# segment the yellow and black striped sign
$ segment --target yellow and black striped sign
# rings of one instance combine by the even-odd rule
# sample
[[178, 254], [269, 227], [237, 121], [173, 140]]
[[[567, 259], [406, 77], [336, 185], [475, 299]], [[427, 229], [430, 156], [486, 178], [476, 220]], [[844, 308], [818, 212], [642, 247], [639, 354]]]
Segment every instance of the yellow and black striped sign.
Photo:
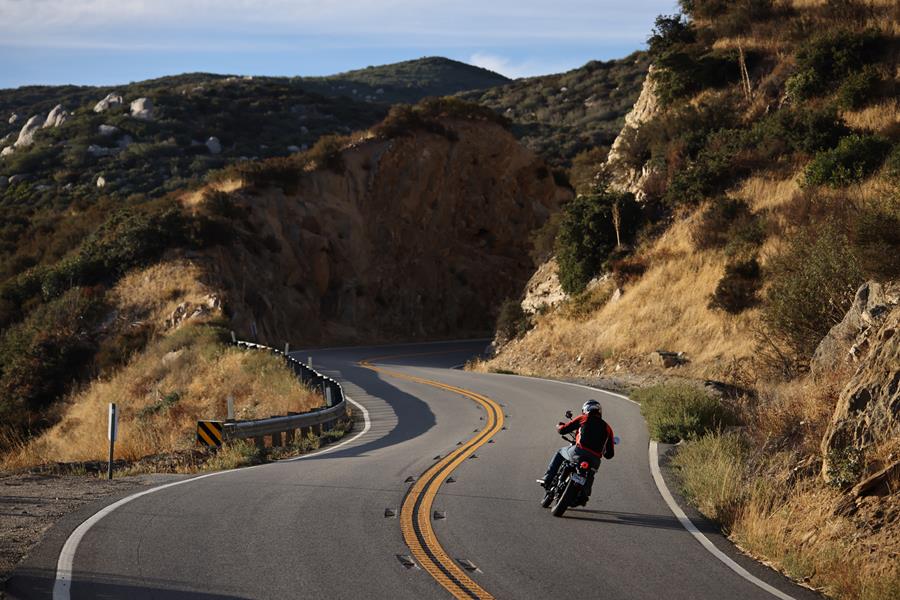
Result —
[[197, 425], [197, 443], [212, 447], [220, 447], [223, 442], [223, 422], [219, 421], [198, 420]]

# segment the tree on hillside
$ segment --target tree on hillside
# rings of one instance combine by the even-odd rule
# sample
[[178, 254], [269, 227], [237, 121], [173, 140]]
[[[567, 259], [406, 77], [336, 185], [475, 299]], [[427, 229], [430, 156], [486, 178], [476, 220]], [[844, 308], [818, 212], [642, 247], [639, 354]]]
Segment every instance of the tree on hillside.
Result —
[[640, 223], [640, 210], [632, 194], [614, 192], [605, 187], [599, 187], [588, 195], [580, 195], [566, 206], [562, 219], [556, 241], [560, 283], [566, 293], [577, 293], [583, 290], [588, 282], [602, 267], [608, 256], [618, 245], [631, 239]]

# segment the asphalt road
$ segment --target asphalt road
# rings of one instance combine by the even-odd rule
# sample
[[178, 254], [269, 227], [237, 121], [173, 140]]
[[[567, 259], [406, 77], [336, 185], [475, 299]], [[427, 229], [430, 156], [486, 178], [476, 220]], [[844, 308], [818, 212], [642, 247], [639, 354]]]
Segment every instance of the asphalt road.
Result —
[[[713, 599], [774, 597], [726, 567], [685, 531], [661, 498], [648, 467], [648, 433], [637, 406], [622, 398], [561, 383], [503, 375], [476, 374], [448, 368], [483, 349], [484, 342], [450, 342], [430, 345], [310, 351], [316, 367], [343, 382], [349, 397], [367, 408], [372, 425], [366, 434], [336, 450], [304, 459], [223, 473], [143, 496], [113, 511], [89, 530], [76, 550], [71, 597], [76, 598], [375, 598], [451, 598], [425, 569], [407, 565], [398, 557], [411, 556], [401, 531], [399, 514], [409, 482], [485, 427], [485, 408], [454, 392], [364, 368], [357, 361], [389, 354], [403, 357], [372, 361], [392, 371], [456, 386], [486, 396], [503, 407], [505, 428], [463, 461], [436, 493], [433, 510], [441, 514], [430, 522], [436, 538], [451, 559], [469, 561], [477, 570], [465, 573], [495, 598]], [[539, 506], [541, 491], [534, 481], [544, 471], [551, 452], [563, 444], [553, 428], [566, 409], [576, 411], [588, 397], [602, 401], [605, 416], [621, 439], [615, 458], [602, 464], [590, 503], [557, 519]], [[733, 551], [712, 531], [709, 537], [756, 576], [798, 599], [819, 597]], [[48, 575], [17, 582], [21, 597], [49, 597]], [[47, 565], [30, 565], [32, 573], [54, 574], [57, 552], [44, 546]], [[51, 537], [60, 547], [69, 532], [57, 530]]]

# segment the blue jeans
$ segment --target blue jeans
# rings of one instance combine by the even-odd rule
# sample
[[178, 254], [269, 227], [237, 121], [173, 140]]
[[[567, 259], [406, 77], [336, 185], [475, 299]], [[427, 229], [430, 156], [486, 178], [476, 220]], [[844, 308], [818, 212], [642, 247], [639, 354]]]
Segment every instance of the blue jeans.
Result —
[[585, 461], [589, 463], [592, 469], [597, 469], [600, 464], [600, 459], [592, 454], [573, 445], [570, 445], [559, 449], [553, 456], [549, 464], [544, 479], [548, 481], [553, 478], [564, 460], [568, 460], [571, 462], [579, 463]]

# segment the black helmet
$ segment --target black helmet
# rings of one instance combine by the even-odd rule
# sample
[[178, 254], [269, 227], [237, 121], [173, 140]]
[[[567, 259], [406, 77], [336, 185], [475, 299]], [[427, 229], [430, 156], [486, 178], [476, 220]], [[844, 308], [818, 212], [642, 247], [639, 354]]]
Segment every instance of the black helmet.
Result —
[[584, 403], [582, 410], [583, 414], [588, 414], [589, 412], [596, 411], [600, 417], [602, 414], [602, 407], [598, 401], [591, 399]]

